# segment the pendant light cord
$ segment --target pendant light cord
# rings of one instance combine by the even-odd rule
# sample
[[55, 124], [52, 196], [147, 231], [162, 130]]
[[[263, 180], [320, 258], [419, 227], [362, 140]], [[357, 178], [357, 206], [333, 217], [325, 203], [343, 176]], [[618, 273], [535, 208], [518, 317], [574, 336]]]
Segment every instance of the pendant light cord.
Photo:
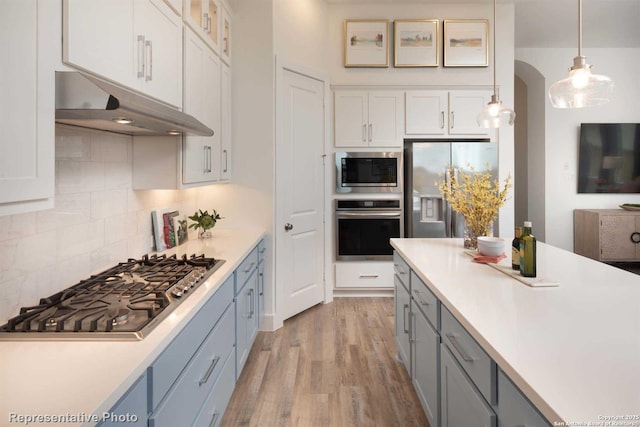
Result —
[[493, 46], [493, 89], [494, 95], [498, 98], [496, 86], [496, 71], [497, 67], [496, 60], [496, 25], [497, 21], [496, 16], [496, 0], [494, 0], [493, 9]]
[[578, 0], [578, 52], [578, 56], [582, 57], [582, 0]]

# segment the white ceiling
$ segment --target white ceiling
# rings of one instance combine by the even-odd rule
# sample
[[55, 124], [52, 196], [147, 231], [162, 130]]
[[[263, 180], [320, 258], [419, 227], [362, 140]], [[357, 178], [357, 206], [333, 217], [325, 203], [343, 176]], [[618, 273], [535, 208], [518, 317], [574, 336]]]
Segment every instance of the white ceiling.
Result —
[[[578, 39], [578, 0], [498, 0], [498, 3], [515, 3], [515, 47], [573, 47], [577, 49]], [[640, 0], [583, 0], [583, 44], [584, 48], [595, 47], [640, 47]], [[481, 3], [492, 4], [491, 0], [326, 0], [330, 3], [425, 3]]]

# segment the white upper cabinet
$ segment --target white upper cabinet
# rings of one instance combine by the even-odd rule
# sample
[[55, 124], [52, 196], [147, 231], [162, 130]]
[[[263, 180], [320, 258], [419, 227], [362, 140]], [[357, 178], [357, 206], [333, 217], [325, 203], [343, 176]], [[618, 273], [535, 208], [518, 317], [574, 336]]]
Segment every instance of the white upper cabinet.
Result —
[[226, 64], [231, 65], [231, 44], [232, 40], [231, 27], [231, 15], [229, 10], [224, 4], [222, 8], [221, 26], [220, 30], [221, 32], [220, 37], [221, 43], [221, 58]]
[[163, 0], [63, 0], [63, 62], [91, 73], [116, 82], [178, 107], [182, 106], [182, 25], [180, 17]]
[[186, 24], [191, 28], [217, 53], [219, 53], [222, 13], [219, 0], [185, 0], [183, 17]]
[[401, 147], [403, 139], [403, 130], [402, 125], [404, 116], [403, 99], [403, 91], [369, 91], [342, 90], [334, 92], [334, 109], [335, 147]]
[[489, 130], [479, 127], [477, 123], [477, 116], [490, 100], [491, 91], [459, 90], [448, 91], [432, 90], [414, 90], [405, 92], [405, 109], [406, 119], [404, 132], [407, 137], [436, 137], [449, 136], [455, 138], [485, 138], [490, 137]]
[[51, 208], [55, 192], [54, 157], [54, 95], [55, 91], [54, 64], [59, 62], [59, 53], [54, 42], [58, 36], [51, 22], [52, 11], [47, 10], [56, 3], [33, 0], [3, 0], [0, 4], [0, 56], [3, 60], [0, 70], [0, 125], [2, 132], [0, 136], [0, 215], [12, 214]]
[[221, 64], [221, 75], [220, 88], [221, 102], [220, 106], [221, 116], [220, 130], [221, 144], [221, 173], [220, 180], [227, 181], [231, 179], [231, 166], [232, 144], [231, 99], [231, 68], [225, 64]]

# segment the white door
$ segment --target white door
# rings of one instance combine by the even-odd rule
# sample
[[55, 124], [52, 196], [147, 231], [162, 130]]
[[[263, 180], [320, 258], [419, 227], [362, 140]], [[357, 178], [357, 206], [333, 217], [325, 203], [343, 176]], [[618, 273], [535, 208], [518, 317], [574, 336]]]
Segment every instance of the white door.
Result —
[[324, 82], [297, 73], [284, 68], [278, 89], [278, 127], [276, 146], [276, 273], [275, 288], [278, 316], [282, 321], [324, 300], [324, 239], [323, 220], [324, 180], [323, 151], [325, 134], [324, 113]]
[[490, 100], [491, 94], [489, 91], [452, 91], [449, 95], [449, 108], [450, 112], [449, 123], [449, 133], [453, 135], [476, 135], [489, 136], [488, 129], [481, 128], [478, 124], [476, 119], [478, 114], [487, 104]]
[[368, 136], [369, 145], [380, 147], [401, 147], [403, 142], [402, 136], [403, 134], [404, 110], [403, 99], [405, 94], [401, 91], [371, 91], [369, 94], [369, 102], [368, 113], [369, 117]]
[[365, 91], [336, 91], [334, 95], [335, 103], [334, 105], [335, 147], [364, 147], [368, 146], [368, 93]]
[[419, 90], [417, 91], [406, 91], [405, 106], [405, 112], [406, 116], [405, 125], [405, 134], [410, 135], [444, 135], [446, 132], [446, 128], [448, 93], [443, 91]]

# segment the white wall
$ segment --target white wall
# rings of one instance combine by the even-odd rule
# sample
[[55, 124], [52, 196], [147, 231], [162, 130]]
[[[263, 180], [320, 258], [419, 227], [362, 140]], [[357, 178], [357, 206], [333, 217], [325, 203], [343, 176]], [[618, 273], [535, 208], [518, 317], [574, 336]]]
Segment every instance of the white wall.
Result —
[[[419, 85], [441, 87], [481, 86], [489, 88], [493, 83], [493, 40], [492, 36], [493, 14], [492, 4], [439, 4], [397, 3], [391, 2], [384, 4], [345, 4], [335, 3], [329, 5], [329, 69], [332, 85], [381, 85], [408, 86]], [[442, 38], [442, 19], [488, 19], [490, 23], [489, 51], [490, 55], [489, 67], [469, 68], [445, 68], [441, 66], [433, 68], [387, 68], [345, 68], [343, 62], [344, 37], [343, 32], [343, 23], [345, 19], [421, 19], [440, 19], [440, 34]], [[500, 98], [505, 106], [514, 107], [514, 4], [500, 4], [497, 8], [498, 25], [497, 30], [498, 48], [496, 53], [498, 66], [497, 73], [497, 83], [500, 89]], [[500, 181], [504, 180], [508, 174], [514, 175], [514, 132], [511, 126], [499, 130], [499, 163]], [[501, 234], [508, 236], [513, 235], [514, 219], [514, 200], [512, 196], [501, 210], [499, 225]], [[393, 63], [391, 51], [389, 64]], [[389, 32], [393, 33], [393, 25]]]
[[[544, 116], [546, 125], [545, 136], [545, 212], [546, 242], [573, 251], [573, 210], [581, 208], [615, 208], [622, 203], [640, 203], [640, 194], [617, 195], [613, 194], [577, 194], [577, 179], [579, 124], [585, 122], [640, 122], [640, 111], [637, 106], [640, 95], [640, 82], [637, 77], [637, 70], [640, 65], [640, 49], [610, 49], [584, 49], [588, 62], [594, 66], [593, 72], [609, 76], [614, 80], [616, 87], [613, 102], [602, 106], [584, 109], [563, 110], [554, 108], [547, 102]], [[537, 69], [544, 77], [546, 84], [544, 89], [546, 94], [551, 84], [569, 74], [567, 70], [576, 54], [576, 49], [551, 49], [532, 48], [516, 50], [516, 59], [529, 64]]]
[[154, 250], [150, 212], [156, 208], [169, 207], [190, 214], [196, 210], [196, 194], [194, 190], [175, 191], [171, 190], [132, 191], [132, 141], [130, 137], [105, 132], [85, 130], [60, 125], [56, 127], [56, 161], [55, 206], [52, 210], [0, 217], [0, 324], [18, 313], [20, 307], [38, 304], [38, 300], [64, 289], [93, 274], [115, 265], [128, 257], [139, 257]]

